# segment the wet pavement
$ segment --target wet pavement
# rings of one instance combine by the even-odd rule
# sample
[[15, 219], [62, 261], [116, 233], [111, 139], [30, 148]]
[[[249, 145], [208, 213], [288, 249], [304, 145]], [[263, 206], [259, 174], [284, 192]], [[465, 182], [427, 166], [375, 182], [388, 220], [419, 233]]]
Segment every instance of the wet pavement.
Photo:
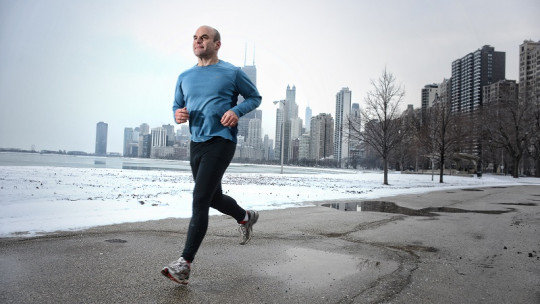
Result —
[[[0, 303], [307, 303], [540, 303], [540, 225], [540, 186], [517, 186], [513, 187], [477, 188], [473, 191], [462, 189], [424, 194], [389, 197], [372, 201], [323, 202], [329, 208], [321, 206], [269, 211], [262, 211], [251, 242], [244, 246], [240, 245], [234, 220], [225, 216], [212, 217], [207, 236], [194, 263], [189, 286], [179, 286], [161, 276], [160, 268], [176, 258], [184, 241], [188, 220], [174, 219], [99, 227], [77, 232], [66, 232], [30, 239], [0, 239]], [[346, 209], [360, 212], [341, 212]]]

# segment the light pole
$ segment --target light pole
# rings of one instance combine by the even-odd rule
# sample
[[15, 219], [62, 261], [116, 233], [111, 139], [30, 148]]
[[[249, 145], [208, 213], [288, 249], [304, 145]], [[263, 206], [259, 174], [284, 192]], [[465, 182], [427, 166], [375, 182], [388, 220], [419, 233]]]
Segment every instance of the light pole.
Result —
[[[280, 174], [283, 174], [283, 170], [284, 148], [284, 138], [285, 114], [285, 109], [284, 110], [282, 116], [281, 129], [281, 133], [280, 131], [281, 137], [281, 155], [280, 160], [281, 158], [281, 169]], [[285, 108], [285, 104], [285, 100], [280, 100], [272, 102], [275, 104], [279, 103], [283, 104], [284, 108]]]

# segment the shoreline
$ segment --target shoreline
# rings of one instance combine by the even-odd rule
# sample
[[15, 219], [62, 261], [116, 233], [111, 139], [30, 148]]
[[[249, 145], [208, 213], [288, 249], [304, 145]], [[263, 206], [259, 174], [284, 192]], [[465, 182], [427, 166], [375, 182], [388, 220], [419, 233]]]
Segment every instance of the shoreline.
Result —
[[[152, 171], [54, 167], [4, 167], [0, 174], [0, 235], [8, 237], [16, 232], [16, 236], [40, 234], [63, 230], [80, 230], [86, 228], [125, 222], [136, 222], [174, 217], [187, 218], [191, 217], [191, 204], [193, 183], [190, 172]], [[237, 200], [244, 209], [264, 210], [302, 207], [309, 203], [318, 204], [330, 200], [369, 200], [387, 196], [430, 192], [445, 189], [455, 189], [477, 187], [519, 185], [530, 183], [540, 185], [540, 178], [526, 178], [515, 180], [508, 177], [490, 176], [479, 178], [448, 176], [442, 185], [426, 175], [394, 174], [390, 175], [390, 185], [382, 185], [382, 173], [361, 172], [342, 174], [324, 172], [319, 174], [235, 173], [227, 173], [223, 180], [224, 191]]]

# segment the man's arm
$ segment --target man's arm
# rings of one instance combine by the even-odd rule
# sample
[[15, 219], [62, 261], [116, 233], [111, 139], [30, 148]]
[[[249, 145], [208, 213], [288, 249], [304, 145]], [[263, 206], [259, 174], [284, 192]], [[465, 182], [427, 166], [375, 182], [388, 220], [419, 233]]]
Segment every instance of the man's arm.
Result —
[[172, 109], [175, 122], [179, 124], [187, 122], [189, 118], [189, 114], [185, 106], [185, 102], [184, 97], [181, 86], [181, 82], [180, 77], [179, 77], [176, 84], [175, 95], [175, 96]]
[[237, 116], [238, 118], [241, 117], [255, 109], [261, 104], [262, 98], [254, 84], [250, 80], [246, 73], [239, 69], [236, 78], [236, 84], [239, 92], [245, 100], [231, 109]]

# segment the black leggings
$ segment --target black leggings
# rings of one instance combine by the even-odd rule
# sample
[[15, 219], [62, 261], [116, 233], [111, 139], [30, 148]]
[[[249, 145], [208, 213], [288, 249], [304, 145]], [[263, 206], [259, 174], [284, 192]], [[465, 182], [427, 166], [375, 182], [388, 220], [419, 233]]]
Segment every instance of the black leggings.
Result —
[[192, 217], [190, 222], [186, 241], [182, 256], [186, 260], [192, 262], [205, 235], [208, 227], [209, 209], [211, 207], [234, 218], [239, 222], [245, 218], [246, 211], [238, 205], [234, 199], [222, 193], [221, 180], [234, 155], [236, 147], [235, 143], [220, 137], [215, 137], [205, 142], [191, 142], [190, 150], [190, 163], [195, 184], [193, 192], [192, 213]]

